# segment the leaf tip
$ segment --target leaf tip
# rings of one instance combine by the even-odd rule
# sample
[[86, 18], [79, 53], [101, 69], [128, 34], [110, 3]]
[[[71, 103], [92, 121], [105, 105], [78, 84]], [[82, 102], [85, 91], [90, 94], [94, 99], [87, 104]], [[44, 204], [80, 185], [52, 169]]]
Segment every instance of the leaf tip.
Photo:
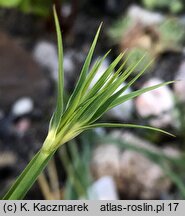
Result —
[[56, 7], [54, 3], [53, 5], [53, 10], [55, 16], [56, 14]]

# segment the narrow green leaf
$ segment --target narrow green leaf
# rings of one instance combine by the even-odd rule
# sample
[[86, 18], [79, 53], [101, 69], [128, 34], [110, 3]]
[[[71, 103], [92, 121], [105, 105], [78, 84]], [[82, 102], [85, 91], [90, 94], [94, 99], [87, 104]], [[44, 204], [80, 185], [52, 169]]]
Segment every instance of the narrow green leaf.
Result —
[[64, 85], [64, 78], [63, 61], [63, 50], [62, 39], [60, 27], [59, 22], [56, 11], [55, 7], [53, 8], [54, 12], [54, 16], [56, 29], [57, 34], [58, 48], [58, 84], [57, 102], [56, 109], [52, 118], [51, 117], [50, 125], [50, 129], [52, 126], [55, 131], [56, 131], [58, 127], [61, 120], [61, 117], [63, 113], [63, 103]]
[[85, 97], [85, 99], [90, 98], [96, 95], [97, 93], [104, 85], [111, 76], [113, 71], [118, 64], [121, 60], [123, 57], [124, 53], [122, 54], [120, 54], [111, 64], [100, 78], [97, 83], [93, 86]]
[[[111, 96], [117, 89], [122, 83], [129, 75], [133, 70], [136, 66], [144, 57], [142, 57], [138, 63], [132, 67], [131, 68], [129, 72], [127, 70], [119, 76], [119, 74], [123, 66], [121, 65], [119, 69], [116, 72], [106, 84], [102, 90], [96, 95], [94, 100], [84, 111], [80, 117], [79, 120], [85, 124], [90, 121], [91, 124], [92, 122], [92, 120], [93, 116], [101, 106], [101, 108], [102, 109], [98, 111], [102, 113], [101, 115], [105, 112], [109, 104], [110, 102], [111, 104], [110, 97], [112, 100]], [[125, 89], [128, 87], [126, 86], [123, 88]], [[118, 93], [121, 93], [119, 92], [124, 90], [122, 90], [118, 91]], [[103, 108], [102, 106], [102, 104], [104, 104]], [[117, 80], [114, 79], [118, 78], [117, 79]], [[118, 94], [117, 96], [119, 96]], [[108, 103], [107, 101], [108, 99]]]
[[152, 60], [144, 67], [144, 69], [140, 71], [142, 72], [140, 72], [128, 83], [127, 88], [131, 86], [144, 72], [150, 67], [154, 60]]
[[81, 95], [78, 93], [80, 93], [82, 89], [81, 88], [81, 87], [83, 84], [86, 78], [88, 70], [89, 70], [89, 67], [91, 62], [92, 56], [94, 52], [95, 47], [97, 43], [98, 38], [102, 24], [103, 23], [101, 23], [98, 29], [93, 42], [90, 49], [84, 64], [80, 74], [80, 76], [77, 83], [75, 88], [69, 100], [68, 105], [69, 106], [73, 103], [77, 95]]
[[128, 100], [130, 100], [142, 94], [152, 90], [156, 89], [165, 85], [167, 85], [172, 83], [175, 81], [171, 81], [167, 82], [159, 84], [149, 87], [144, 88], [130, 93], [122, 96], [119, 96], [124, 92], [126, 85], [117, 92], [109, 98], [108, 99], [97, 111], [92, 118], [90, 122], [91, 123], [92, 123], [102, 116], [104, 113], [113, 108], [123, 103]]
[[102, 64], [103, 62], [110, 52], [110, 50], [100, 59], [102, 60], [97, 61], [91, 70], [86, 79], [84, 83], [82, 92], [82, 96], [85, 95], [89, 87], [91, 82], [95, 76], [98, 71], [98, 70]]
[[98, 118], [99, 118], [108, 110], [110, 106], [113, 102], [113, 100], [114, 102], [116, 98], [117, 99], [122, 92], [123, 92], [121, 88], [120, 90], [108, 98], [99, 108], [95, 113], [91, 119], [90, 122], [91, 123], [95, 122]]
[[98, 38], [102, 24], [103, 23], [101, 23], [98, 29], [93, 42], [90, 49], [84, 64], [80, 74], [80, 76], [77, 83], [75, 88], [71, 96], [70, 97], [66, 107], [67, 109], [65, 113], [63, 114], [62, 123], [60, 126], [60, 128], [64, 125], [68, 117], [71, 116], [71, 115], [76, 108], [80, 102], [81, 98], [82, 86], [85, 81], [89, 68], [94, 51]]
[[145, 93], [156, 89], [160, 87], [174, 83], [176, 81], [168, 81], [170, 82], [166, 82], [159, 84], [149, 87], [144, 88], [130, 93], [122, 96], [118, 98], [111, 104], [107, 110], [109, 110], [115, 107], [120, 104], [124, 103], [125, 101], [130, 100]]
[[[103, 84], [102, 87], [100, 91], [99, 90], [99, 95], [104, 92], [108, 89], [110, 89], [110, 85], [114, 85], [116, 81], [115, 80], [119, 78], [119, 80], [121, 76], [119, 77], [120, 73], [123, 68], [125, 64], [125, 63], [124, 61], [116, 72], [111, 74], [110, 79], [107, 79], [107, 81], [104, 86]], [[123, 52], [122, 56], [122, 58], [124, 54]], [[123, 74], [122, 76], [124, 76]]]
[[[65, 169], [67, 173], [67, 178], [69, 179], [67, 179], [73, 186], [76, 191], [76, 192], [80, 198], [81, 197], [85, 195], [85, 193], [86, 193], [81, 181], [80, 180], [77, 175], [76, 171], [72, 165], [69, 154], [67, 151], [66, 145], [65, 147], [63, 147], [62, 151], [60, 150], [59, 152], [60, 158], [64, 166], [64, 170]], [[69, 144], [71, 144], [70, 142]]]
[[[125, 64], [125, 62], [122, 64], [112, 77], [106, 84], [102, 90], [99, 94], [104, 93], [102, 92], [107, 92], [107, 95], [111, 96], [111, 91], [113, 94], [113, 92], [117, 90], [117, 89], [129, 76], [134, 70], [141, 61], [143, 60], [144, 56], [137, 62], [137, 63], [132, 65], [125, 70], [119, 77], [119, 75]], [[119, 90], [120, 94], [129, 87], [125, 86], [120, 91]]]
[[[115, 93], [111, 96], [111, 93], [108, 97], [104, 96], [103, 95], [104, 101], [104, 103], [102, 103], [101, 104], [95, 113], [90, 122], [91, 123], [93, 122], [103, 115], [109, 108], [109, 107], [116, 98], [120, 95], [136, 81], [146, 70], [150, 65], [151, 65], [152, 61], [150, 63], [146, 65], [144, 69], [133, 78], [128, 84], [123, 87], [117, 92]], [[127, 72], [127, 69], [118, 79], [118, 81], [117, 81], [110, 86], [107, 86], [106, 92], [111, 92], [111, 87], [113, 90], [117, 88], [121, 85], [121, 83], [125, 81], [134, 70], [139, 63], [143, 60], [144, 56], [129, 70], [131, 71]], [[104, 99], [108, 98], [107, 99], [107, 100]], [[103, 100], [101, 101], [103, 102]]]
[[153, 127], [140, 125], [129, 124], [125, 124], [111, 123], [96, 123], [98, 124], [93, 124], [88, 126], [84, 126], [80, 128], [83, 130], [86, 130], [94, 128], [103, 127], [116, 127], [120, 128], [118, 127], [134, 128], [138, 128], [151, 130], [160, 132], [174, 137], [176, 136], [172, 134], [161, 129]]
[[[92, 89], [91, 89], [83, 100], [82, 103], [85, 104], [83, 107], [81, 106], [83, 104], [76, 104], [79, 105], [79, 107], [71, 109], [67, 110], [67, 111], [64, 115], [63, 119], [62, 120], [62, 125], [61, 123], [60, 128], [63, 128], [64, 124], [66, 124], [66, 119], [69, 123], [69, 119], [71, 119], [73, 115], [74, 114], [76, 120], [79, 115], [79, 113], [77, 113], [78, 109], [85, 111], [85, 108], [88, 109], [87, 108], [87, 104], [91, 105], [90, 101], [92, 102], [97, 99], [97, 91], [99, 91], [99, 87], [104, 84], [101, 82], [105, 81], [106, 78], [107, 80], [107, 76], [109, 76], [112, 72], [116, 66], [120, 61], [123, 56], [123, 54], [120, 54], [113, 62], [110, 66], [101, 77], [99, 80]], [[81, 114], [83, 112], [80, 112], [80, 116]], [[75, 114], [73, 113], [75, 112]], [[68, 121], [67, 119], [68, 117]], [[79, 118], [80, 120], [80, 117]]]
[[40, 150], [31, 161], [19, 177], [14, 184], [3, 198], [5, 200], [9, 199], [10, 200], [14, 200], [23, 199], [25, 195], [30, 188], [36, 180], [38, 176], [42, 171], [45, 167], [50, 159], [53, 155], [55, 153], [53, 153], [49, 155], [43, 154]]
[[9, 199], [9, 198], [13, 192], [14, 191], [21, 180], [25, 175], [28, 169], [29, 170], [30, 168], [33, 164], [37, 158], [39, 154], [39, 151], [32, 159], [29, 163], [26, 168], [21, 174], [22, 175], [18, 177], [20, 178], [17, 178], [15, 182], [3, 198], [5, 200]]

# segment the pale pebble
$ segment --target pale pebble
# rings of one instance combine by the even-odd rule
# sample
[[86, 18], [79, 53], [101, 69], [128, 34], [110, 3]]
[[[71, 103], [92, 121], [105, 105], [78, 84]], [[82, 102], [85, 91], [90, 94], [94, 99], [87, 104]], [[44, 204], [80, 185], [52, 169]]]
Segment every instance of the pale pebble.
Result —
[[119, 166], [120, 152], [119, 148], [115, 145], [109, 144], [104, 144], [99, 146], [94, 150], [91, 163], [92, 173], [95, 178], [98, 179], [104, 176], [110, 176], [117, 177], [119, 173]]
[[138, 22], [140, 21], [141, 22], [146, 25], [149, 25], [158, 24], [164, 21], [165, 18], [161, 13], [153, 12], [146, 10], [136, 5], [132, 5], [128, 10], [128, 15], [133, 19]]
[[90, 188], [88, 190], [88, 198], [91, 200], [118, 200], [118, 196], [115, 182], [112, 176], [104, 176], [94, 182]]
[[[158, 116], [164, 113], [165, 112], [172, 110], [174, 106], [174, 103], [173, 94], [169, 87], [170, 86], [163, 86], [161, 87], [143, 94], [136, 98], [135, 103], [137, 112], [143, 117], [156, 116]], [[163, 83], [163, 81], [157, 78], [152, 78], [143, 85], [142, 88], [144, 88], [156, 85], [162, 83]]]
[[19, 116], [31, 113], [32, 112], [34, 108], [34, 104], [32, 99], [28, 97], [24, 97], [19, 99], [13, 104], [12, 109], [12, 114], [15, 116]]

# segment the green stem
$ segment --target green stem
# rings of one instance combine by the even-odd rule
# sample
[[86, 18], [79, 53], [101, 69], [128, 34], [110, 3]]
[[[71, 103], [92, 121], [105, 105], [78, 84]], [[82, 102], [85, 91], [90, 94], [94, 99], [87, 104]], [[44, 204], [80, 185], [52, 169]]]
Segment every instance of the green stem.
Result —
[[26, 194], [31, 187], [34, 183], [39, 175], [46, 166], [51, 157], [53, 156], [54, 152], [50, 154], [47, 153], [41, 149], [33, 158], [18, 178], [10, 189], [4, 197], [3, 199], [6, 200], [18, 200], [23, 199]]

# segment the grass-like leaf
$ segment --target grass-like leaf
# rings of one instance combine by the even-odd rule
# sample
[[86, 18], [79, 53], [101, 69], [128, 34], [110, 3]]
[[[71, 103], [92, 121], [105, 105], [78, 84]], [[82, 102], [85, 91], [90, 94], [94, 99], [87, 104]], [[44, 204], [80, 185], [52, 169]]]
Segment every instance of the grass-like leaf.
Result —
[[83, 89], [82, 86], [84, 86], [84, 84], [91, 61], [97, 41], [100, 31], [102, 24], [103, 23], [101, 23], [96, 34], [93, 42], [88, 54], [85, 62], [81, 71], [80, 76], [77, 83], [75, 88], [68, 102], [67, 107], [68, 108], [64, 114], [63, 123], [67, 118], [67, 117], [71, 115], [78, 105], [81, 98], [81, 94]]
[[120, 54], [110, 65], [106, 70], [104, 73], [93, 87], [85, 96], [84, 94], [85, 99], [83, 100], [86, 100], [91, 97], [96, 96], [96, 95], [99, 91], [105, 84], [111, 76], [113, 71], [118, 64], [121, 60], [122, 59], [124, 54]]
[[[148, 87], [135, 91], [132, 92], [122, 96], [120, 96], [122, 92], [125, 87], [124, 87], [117, 92], [113, 95], [99, 108], [95, 114], [92, 119], [92, 122], [96, 121], [103, 113], [129, 100], [133, 99], [138, 96], [147, 92], [151, 91], [168, 84], [174, 83], [174, 81], [168, 81], [170, 82], [166, 82], [149, 87]], [[126, 87], [127, 89], [127, 86]]]
[[3, 199], [7, 200], [23, 199], [27, 192], [33, 184], [39, 175], [45, 167], [52, 156], [53, 156], [54, 152], [53, 153], [49, 155], [44, 154], [40, 150], [30, 162], [10, 189], [4, 197]]
[[63, 112], [63, 103], [64, 85], [64, 78], [63, 61], [63, 50], [62, 39], [62, 35], [60, 29], [59, 21], [58, 20], [56, 11], [55, 7], [53, 8], [54, 14], [55, 24], [57, 33], [58, 49], [58, 86], [57, 84], [58, 89], [57, 98], [57, 102], [56, 109], [52, 117], [50, 122], [50, 126], [49, 127], [56, 131], [60, 123]]
[[120, 104], [126, 102], [124, 101], [130, 100], [145, 93], [156, 89], [160, 87], [174, 83], [176, 81], [168, 81], [170, 82], [166, 82], [159, 84], [149, 87], [144, 88], [136, 91], [134, 91], [128, 94], [122, 96], [115, 99], [113, 103], [110, 105], [109, 109], [111, 109]]
[[82, 129], [86, 130], [94, 128], [103, 127], [116, 128], [114, 127], [119, 128], [123, 128], [121, 127], [128, 128], [135, 128], [144, 129], [151, 130], [163, 133], [169, 135], [173, 137], [174, 137], [176, 136], [168, 132], [158, 128], [147, 126], [142, 125], [128, 124], [111, 123], [97, 123], [95, 124], [94, 124], [87, 126], [82, 127]]
[[85, 81], [85, 83], [83, 87], [82, 94], [82, 96], [85, 95], [93, 79], [98, 71], [98, 70], [102, 64], [106, 57], [107, 57], [111, 50], [110, 50], [102, 57], [104, 58], [102, 58], [98, 61], [97, 61], [91, 71], [88, 75]]

